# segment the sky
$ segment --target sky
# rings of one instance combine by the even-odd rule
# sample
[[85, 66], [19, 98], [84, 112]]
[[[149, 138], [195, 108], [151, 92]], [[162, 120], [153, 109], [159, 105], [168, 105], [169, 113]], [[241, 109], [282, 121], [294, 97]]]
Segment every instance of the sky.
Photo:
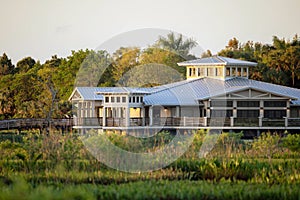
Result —
[[[300, 36], [300, 0], [294, 0], [166, 0], [47, 0], [0, 0], [1, 7], [0, 12], [0, 54], [6, 53], [14, 64], [23, 58], [29, 56], [43, 63], [53, 55], [57, 55], [61, 57], [66, 57], [70, 55], [72, 50], [87, 49], [93, 49], [105, 47], [103, 44], [120, 42], [120, 46], [125, 45], [121, 42], [127, 41], [126, 37], [119, 37], [129, 33], [131, 39], [152, 41], [156, 33], [174, 31], [197, 41], [199, 46], [205, 50], [210, 49], [214, 55], [226, 46], [229, 40], [235, 36], [240, 42], [252, 41], [266, 43], [271, 43], [274, 35], [281, 38], [292, 39], [297, 32]], [[145, 30], [139, 32], [135, 30]], [[142, 34], [146, 32], [151, 34]]]

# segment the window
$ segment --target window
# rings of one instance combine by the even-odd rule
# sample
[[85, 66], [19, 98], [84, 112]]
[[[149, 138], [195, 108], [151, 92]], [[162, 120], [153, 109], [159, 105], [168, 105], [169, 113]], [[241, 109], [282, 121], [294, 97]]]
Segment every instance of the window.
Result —
[[205, 72], [206, 68], [201, 67], [199, 68], [198, 69], [198, 76], [205, 76]]
[[236, 68], [233, 67], [232, 70], [232, 75], [230, 76], [236, 76]]
[[122, 102], [125, 103], [126, 103], [126, 97], [122, 97]]
[[136, 100], [134, 96], [132, 98], [132, 103], [133, 103], [137, 102], [134, 100]]
[[192, 68], [192, 76], [195, 76], [196, 74], [196, 69], [194, 68]]
[[105, 97], [105, 102], [108, 103], [109, 103], [109, 97]]
[[120, 103], [120, 97], [116, 97], [116, 102], [119, 103]]
[[286, 101], [264, 101], [264, 106], [267, 107], [286, 107]]
[[237, 76], [241, 76], [241, 68], [237, 68]]
[[196, 69], [194, 68], [189, 68], [189, 76], [195, 76], [196, 74]]
[[233, 111], [231, 110], [211, 110], [211, 117], [231, 117], [233, 113]]
[[247, 77], [247, 68], [243, 68], [242, 76], [245, 77]]
[[208, 74], [207, 72], [208, 76], [215, 76], [215, 68], [208, 68], [207, 70]]
[[192, 68], [189, 68], [189, 76], [192, 76]]
[[216, 69], [216, 75], [219, 76], [223, 76], [223, 68], [219, 68], [221, 67], [217, 68]]
[[259, 107], [260, 102], [258, 101], [237, 101], [237, 107]]
[[286, 110], [265, 110], [264, 112], [264, 116], [265, 118], [276, 119], [281, 119], [286, 116]]
[[140, 102], [143, 103], [143, 97], [140, 97]]
[[259, 116], [259, 110], [237, 110], [237, 117], [240, 118], [258, 118]]
[[230, 76], [230, 68], [226, 68], [226, 76]]
[[114, 103], [115, 101], [115, 97], [111, 97], [111, 103]]
[[139, 103], [139, 97], [136, 97], [136, 103]]
[[212, 106], [210, 107], [233, 107], [233, 101], [229, 101], [223, 100], [224, 101], [220, 100], [212, 100], [210, 105]]
[[129, 103], [133, 102], [132, 101], [132, 97], [129, 97]]

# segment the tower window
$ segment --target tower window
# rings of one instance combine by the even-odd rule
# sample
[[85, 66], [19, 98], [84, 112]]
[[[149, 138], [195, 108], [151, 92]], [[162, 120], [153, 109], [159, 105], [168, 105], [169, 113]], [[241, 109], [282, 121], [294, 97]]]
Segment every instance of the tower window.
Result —
[[219, 68], [221, 67], [217, 68], [216, 69], [216, 75], [218, 76], [222, 76], [223, 74], [223, 68]]
[[232, 75], [230, 76], [236, 76], [236, 68], [233, 67], [232, 70]]
[[226, 76], [230, 76], [230, 68], [226, 68]]
[[207, 75], [208, 73], [208, 76], [215, 76], [215, 68], [208, 68], [207, 72], [208, 71]]
[[243, 68], [242, 76], [245, 77], [247, 77], [247, 68]]
[[241, 76], [241, 68], [237, 68], [237, 76]]

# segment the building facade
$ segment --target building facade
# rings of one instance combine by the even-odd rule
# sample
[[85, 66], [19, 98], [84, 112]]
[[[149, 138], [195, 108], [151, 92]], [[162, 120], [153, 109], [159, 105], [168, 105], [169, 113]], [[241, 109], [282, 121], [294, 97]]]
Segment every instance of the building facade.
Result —
[[75, 124], [74, 128], [79, 129], [83, 129], [87, 128], [131, 130], [156, 128], [177, 129], [209, 129], [238, 130], [296, 130], [300, 128], [300, 90], [293, 88], [248, 79], [252, 67], [256, 66], [256, 63], [218, 56], [205, 58], [178, 63], [179, 66], [186, 67], [186, 80], [165, 85], [149, 88], [107, 87], [76, 87], [69, 99], [73, 103]]

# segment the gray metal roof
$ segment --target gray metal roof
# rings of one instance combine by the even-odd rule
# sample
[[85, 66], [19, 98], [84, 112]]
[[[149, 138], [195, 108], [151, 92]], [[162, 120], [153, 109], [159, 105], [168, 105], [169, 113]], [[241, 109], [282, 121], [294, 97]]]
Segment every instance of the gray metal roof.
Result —
[[148, 94], [154, 90], [151, 88], [140, 88], [122, 87], [102, 87], [97, 90], [97, 94], [113, 94], [111, 93], [118, 94]]
[[76, 91], [77, 92], [78, 92], [81, 97], [82, 100], [103, 100], [103, 96], [101, 95], [96, 94], [97, 90], [98, 91], [102, 89], [98, 87], [76, 87], [73, 92], [70, 98], [68, 99], [70, 100], [72, 98]]
[[145, 94], [144, 101], [145, 105], [193, 105], [198, 104], [198, 101], [215, 97], [224, 94], [244, 90], [248, 88], [267, 92], [292, 99], [292, 105], [300, 105], [300, 90], [298, 89], [257, 81], [239, 77], [228, 79], [226, 81], [212, 78], [202, 78], [191, 80], [186, 80], [151, 88], [104, 87], [77, 87], [73, 92], [70, 98], [70, 100], [77, 90], [83, 100], [103, 100], [103, 94], [117, 93], [128, 94]]
[[[76, 92], [78, 92], [81, 97], [82, 100], [103, 100], [103, 94], [148, 94], [154, 91], [154, 89], [155, 88], [138, 88], [118, 87], [76, 87], [73, 92], [69, 100], [71, 100], [71, 99], [75, 93]], [[160, 88], [156, 88], [155, 90], [157, 90]]]
[[244, 78], [236, 77], [225, 81], [211, 78], [202, 78], [193, 80], [174, 83], [174, 85], [170, 84], [164, 89], [154, 92], [149, 95], [144, 97], [144, 103], [147, 105], [194, 105], [198, 103], [198, 100], [202, 100], [211, 98], [220, 95], [250, 88], [261, 91], [263, 91], [293, 99], [292, 103], [295, 104], [300, 105], [300, 90], [298, 89], [283, 86], [262, 82], [248, 79]]
[[256, 66], [257, 64], [258, 63], [246, 61], [230, 58], [219, 56], [213, 56], [211, 57], [204, 58], [193, 60], [191, 60], [183, 62], [178, 63], [179, 66], [188, 66], [192, 65], [197, 66], [202, 66], [217, 65], [221, 65], [240, 66]]

